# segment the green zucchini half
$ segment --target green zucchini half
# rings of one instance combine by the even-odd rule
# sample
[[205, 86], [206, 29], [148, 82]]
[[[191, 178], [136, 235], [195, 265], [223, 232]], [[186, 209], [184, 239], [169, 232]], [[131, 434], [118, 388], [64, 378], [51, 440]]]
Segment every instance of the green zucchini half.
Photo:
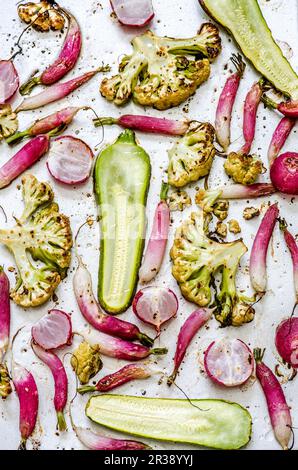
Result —
[[288, 61], [283, 55], [282, 51], [275, 41], [262, 13], [257, 0], [199, 0], [202, 7], [207, 13], [211, 17], [229, 31], [233, 36], [243, 53], [252, 63], [259, 72], [271, 82], [273, 86], [294, 100], [298, 100], [298, 77]]
[[137, 283], [139, 269], [143, 252], [146, 220], [145, 211], [151, 173], [150, 157], [136, 142], [134, 132], [126, 129], [113, 144], [105, 148], [98, 157], [95, 167], [94, 178], [94, 186], [100, 213], [101, 237], [101, 246], [98, 287], [98, 296], [101, 306], [107, 311], [113, 314], [117, 314], [126, 310], [131, 303]]
[[99, 424], [118, 431], [142, 437], [164, 441], [180, 442], [220, 449], [237, 449], [246, 445], [250, 441], [252, 421], [249, 412], [239, 404], [215, 399], [192, 399], [193, 406], [185, 399], [152, 398], [105, 394], [91, 397], [86, 406], [86, 414], [90, 419]]

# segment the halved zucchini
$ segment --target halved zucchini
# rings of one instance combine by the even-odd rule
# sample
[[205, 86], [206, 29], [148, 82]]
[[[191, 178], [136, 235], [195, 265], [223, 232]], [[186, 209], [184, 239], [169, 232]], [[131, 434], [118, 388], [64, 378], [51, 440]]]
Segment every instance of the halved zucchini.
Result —
[[250, 441], [252, 421], [249, 412], [239, 404], [215, 399], [192, 399], [193, 406], [185, 399], [152, 398], [105, 394], [91, 397], [86, 406], [86, 414], [90, 419], [99, 424], [118, 431], [147, 438], [159, 440], [186, 443], [220, 449], [237, 449], [246, 445]]
[[138, 278], [138, 272], [143, 252], [145, 229], [145, 212], [147, 196], [150, 181], [151, 169], [150, 159], [148, 155], [135, 141], [135, 135], [131, 130], [127, 130], [118, 137], [115, 143], [105, 148], [97, 159], [94, 176], [95, 182], [95, 189], [101, 217], [101, 246], [98, 291], [99, 302], [106, 311], [116, 314], [126, 310], [132, 301]]
[[262, 13], [257, 0], [199, 0], [202, 7], [213, 19], [219, 23], [231, 33], [245, 56], [249, 59], [258, 71], [271, 82], [273, 86], [294, 100], [298, 100], [298, 77], [288, 61], [283, 55], [282, 51], [275, 41]]

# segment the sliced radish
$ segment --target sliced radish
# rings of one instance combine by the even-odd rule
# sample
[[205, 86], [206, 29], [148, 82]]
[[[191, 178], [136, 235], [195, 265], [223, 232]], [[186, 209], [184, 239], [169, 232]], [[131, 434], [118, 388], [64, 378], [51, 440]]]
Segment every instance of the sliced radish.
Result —
[[50, 350], [59, 348], [71, 344], [72, 340], [72, 325], [70, 316], [66, 313], [60, 310], [52, 309], [48, 314], [43, 317], [33, 326], [31, 331], [33, 340], [41, 347], [46, 350]]
[[86, 181], [89, 177], [92, 169], [93, 153], [88, 145], [80, 139], [69, 136], [62, 136], [54, 140], [51, 145], [47, 162], [47, 166], [50, 173], [57, 181], [70, 185], [76, 184], [80, 184]]
[[1, 60], [0, 63], [0, 104], [7, 102], [16, 92], [19, 86], [19, 76], [17, 71], [14, 66], [13, 62], [10, 60]]
[[139, 291], [136, 295], [133, 302], [133, 310], [137, 317], [144, 322], [153, 326], [156, 330], [158, 335], [160, 333], [160, 329], [162, 325], [176, 315], [179, 306], [177, 297], [173, 291], [167, 288], [153, 287], [148, 287]]
[[211, 343], [205, 352], [204, 361], [205, 368], [208, 375], [212, 380], [218, 384], [228, 387], [233, 387], [238, 386], [246, 382], [253, 373], [254, 363], [253, 354], [245, 343], [238, 339], [222, 338]]
[[111, 5], [120, 23], [124, 25], [131, 26], [143, 26], [150, 22], [154, 16], [154, 12], [151, 0], [110, 0]]
[[298, 368], [298, 317], [291, 317], [284, 321], [277, 327], [275, 341], [276, 347], [278, 352], [282, 358], [294, 368]]

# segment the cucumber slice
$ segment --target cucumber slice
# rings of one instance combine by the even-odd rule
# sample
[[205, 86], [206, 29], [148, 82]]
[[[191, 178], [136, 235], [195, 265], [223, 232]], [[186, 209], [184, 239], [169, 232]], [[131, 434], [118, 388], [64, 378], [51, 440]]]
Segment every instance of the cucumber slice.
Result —
[[185, 399], [152, 398], [105, 394], [91, 397], [86, 406], [86, 414], [90, 419], [99, 424], [118, 431], [161, 441], [169, 441], [193, 444], [220, 449], [237, 449], [246, 445], [250, 441], [252, 420], [248, 411], [238, 404], [216, 399], [192, 399], [193, 406]]
[[245, 56], [249, 59], [258, 71], [271, 82], [273, 86], [294, 100], [298, 100], [298, 77], [288, 61], [283, 55], [282, 51], [274, 40], [271, 32], [263, 16], [257, 0], [199, 0], [202, 7], [213, 19], [219, 23], [231, 33]]
[[101, 247], [98, 292], [99, 302], [106, 311], [116, 314], [126, 310], [131, 303], [137, 283], [140, 264], [144, 245], [145, 223], [145, 209], [151, 174], [150, 158], [144, 150], [136, 144], [135, 135], [131, 130], [127, 130], [118, 137], [115, 143], [104, 149], [97, 160], [94, 174], [96, 195], [101, 217]]

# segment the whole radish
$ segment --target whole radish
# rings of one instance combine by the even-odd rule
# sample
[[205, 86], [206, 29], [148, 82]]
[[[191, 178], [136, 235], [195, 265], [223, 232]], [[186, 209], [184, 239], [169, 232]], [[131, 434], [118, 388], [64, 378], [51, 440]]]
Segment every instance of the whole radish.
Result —
[[260, 83], [255, 83], [247, 94], [244, 105], [243, 126], [243, 134], [245, 143], [240, 150], [239, 153], [243, 154], [247, 154], [250, 152], [253, 141], [255, 136], [256, 122], [257, 112], [259, 105], [261, 101], [263, 89]]
[[9, 279], [5, 273], [2, 266], [0, 266], [0, 396], [4, 399], [8, 397], [12, 390], [11, 388], [10, 379], [9, 373], [6, 365], [3, 361], [9, 345], [10, 325], [10, 299], [9, 295], [10, 287]]
[[286, 153], [279, 155], [273, 162], [270, 169], [270, 177], [272, 182], [276, 189], [283, 193], [293, 195], [298, 195], [298, 153], [294, 152], [286, 152]]
[[286, 141], [292, 130], [297, 120], [285, 117], [282, 118], [274, 132], [272, 137], [268, 151], [268, 160], [271, 167], [275, 159], [279, 154]]

